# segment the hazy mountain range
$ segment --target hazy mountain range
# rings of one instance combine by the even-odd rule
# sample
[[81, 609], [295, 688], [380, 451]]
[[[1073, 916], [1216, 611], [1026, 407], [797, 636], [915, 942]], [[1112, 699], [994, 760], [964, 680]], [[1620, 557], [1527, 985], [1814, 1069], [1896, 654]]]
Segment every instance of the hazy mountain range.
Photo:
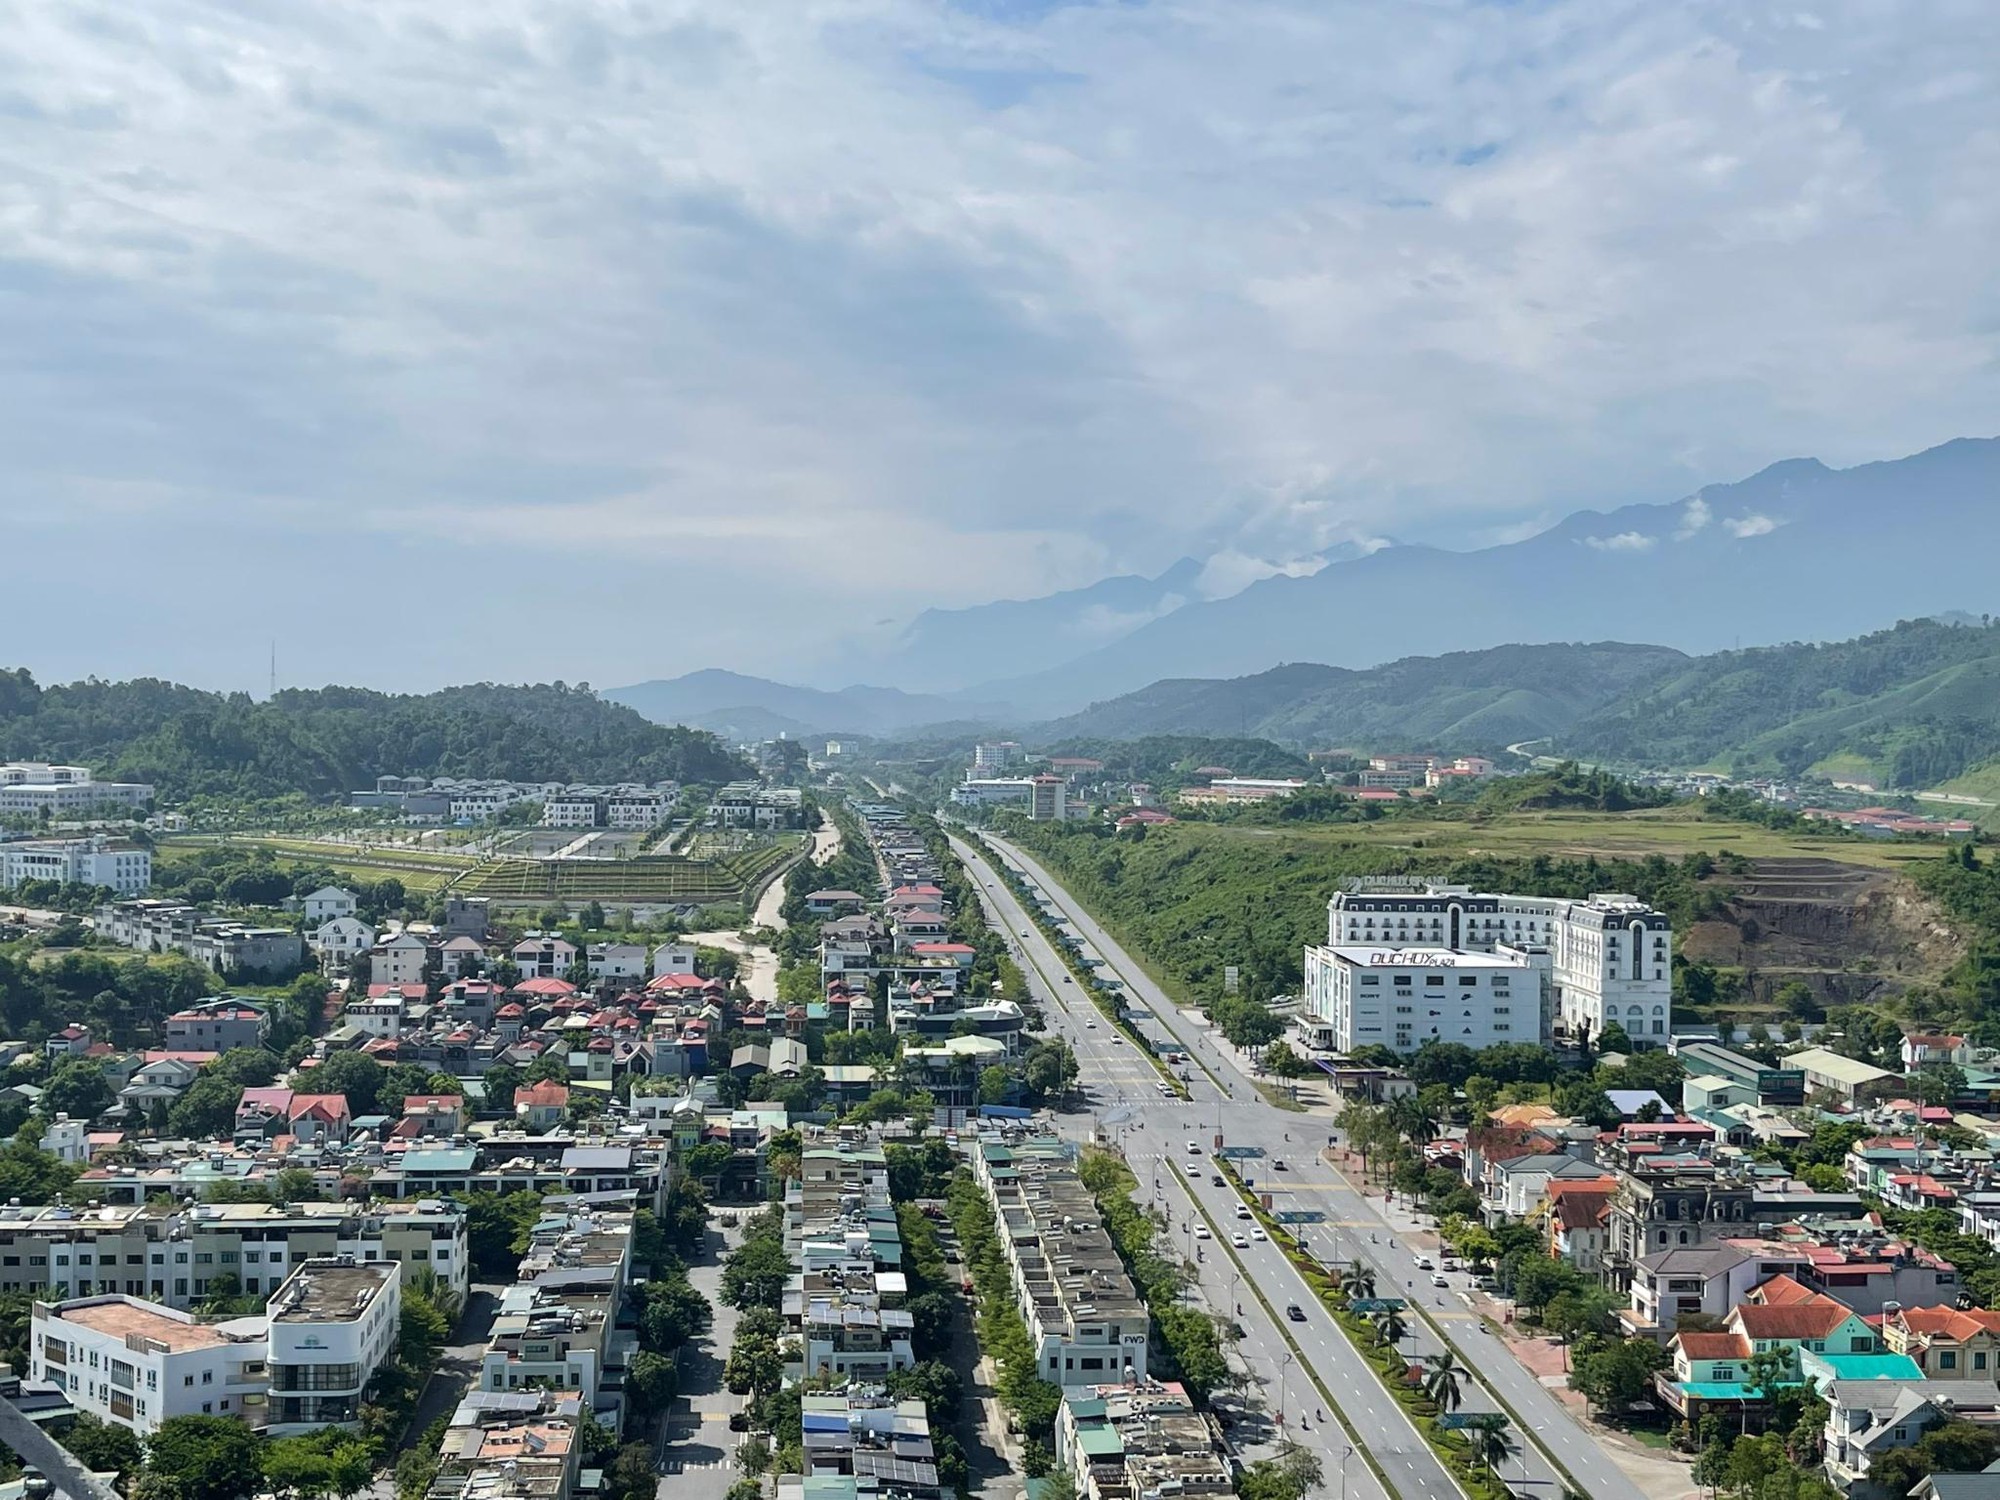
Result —
[[1681, 501], [1578, 513], [1524, 541], [1467, 552], [1398, 545], [1333, 559], [1310, 576], [1268, 577], [1225, 599], [1194, 597], [1201, 566], [1186, 559], [1156, 578], [1120, 577], [1042, 599], [925, 612], [889, 647], [852, 663], [851, 677], [899, 685], [824, 692], [709, 671], [606, 693], [652, 717], [745, 734], [816, 731], [894, 733], [937, 720], [1046, 721], [1166, 679], [1235, 678], [1300, 660], [1359, 670], [1420, 656], [1452, 657], [1505, 642], [1643, 641], [1691, 654], [1786, 640], [1834, 640], [1989, 597], [2000, 538], [2000, 439], [1960, 439], [1900, 460], [1835, 471], [1812, 459], [1786, 460], [1736, 484], [1710, 486]]

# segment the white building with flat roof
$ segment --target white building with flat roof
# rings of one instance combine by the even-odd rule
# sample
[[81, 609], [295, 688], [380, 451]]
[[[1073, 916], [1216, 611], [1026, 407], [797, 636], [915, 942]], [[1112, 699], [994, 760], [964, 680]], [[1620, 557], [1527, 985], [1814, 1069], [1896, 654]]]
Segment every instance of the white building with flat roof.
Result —
[[1330, 1046], [1344, 1054], [1373, 1044], [1408, 1053], [1428, 1042], [1455, 1042], [1478, 1049], [1506, 1042], [1545, 1042], [1543, 991], [1547, 956], [1514, 949], [1486, 952], [1446, 951], [1430, 948], [1377, 948], [1333, 945], [1305, 949], [1304, 1010], [1310, 1021], [1328, 1029]]
[[395, 1352], [399, 1330], [401, 1265], [393, 1261], [358, 1262], [350, 1256], [309, 1260], [298, 1266], [269, 1299], [269, 1429], [275, 1435], [310, 1431], [326, 1425], [356, 1426], [359, 1421], [362, 1392], [375, 1372]]
[[1032, 804], [1036, 794], [1036, 781], [1032, 778], [1022, 777], [1010, 778], [969, 776], [949, 794], [956, 805], [971, 807], [1016, 804]]
[[150, 784], [99, 782], [87, 768], [36, 762], [0, 762], [0, 813], [53, 814], [86, 811], [130, 809], [153, 800], [154, 789]]
[[150, 887], [152, 882], [152, 855], [146, 848], [121, 840], [96, 837], [64, 840], [36, 840], [0, 845], [0, 887], [13, 887], [31, 879], [107, 888], [120, 895], [137, 895]]
[[1328, 944], [1491, 952], [1500, 946], [1547, 947], [1551, 956], [1555, 1020], [1564, 1036], [1597, 1035], [1614, 1019], [1639, 1046], [1665, 1045], [1671, 1032], [1671, 923], [1667, 916], [1627, 893], [1595, 893], [1585, 900], [1482, 893], [1414, 878], [1356, 881], [1330, 899]]
[[266, 1320], [257, 1316], [211, 1324], [199, 1322], [189, 1313], [124, 1295], [105, 1295], [57, 1303], [34, 1302], [29, 1353], [31, 1378], [62, 1387], [75, 1410], [138, 1433], [151, 1434], [168, 1418], [193, 1415], [235, 1416], [256, 1427], [265, 1425], [267, 1380]]

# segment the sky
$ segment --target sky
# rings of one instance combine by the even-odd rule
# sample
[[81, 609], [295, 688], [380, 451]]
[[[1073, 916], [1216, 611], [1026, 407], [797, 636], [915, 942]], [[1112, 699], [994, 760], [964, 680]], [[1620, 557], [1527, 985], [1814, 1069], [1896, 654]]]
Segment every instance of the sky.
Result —
[[717, 665], [798, 679], [833, 669], [844, 643], [929, 607], [1035, 595], [1198, 556], [1211, 594], [1385, 537], [1467, 547], [1516, 538], [1576, 509], [1672, 498], [1797, 454], [1846, 465], [1999, 430], [2000, 9], [1986, 0], [1765, 4], [1755, 0], [1108, 0], [420, 0], [0, 0], [0, 601], [0, 660], [48, 679], [149, 675], [262, 692], [275, 640], [281, 682], [419, 688], [475, 679], [619, 683]]

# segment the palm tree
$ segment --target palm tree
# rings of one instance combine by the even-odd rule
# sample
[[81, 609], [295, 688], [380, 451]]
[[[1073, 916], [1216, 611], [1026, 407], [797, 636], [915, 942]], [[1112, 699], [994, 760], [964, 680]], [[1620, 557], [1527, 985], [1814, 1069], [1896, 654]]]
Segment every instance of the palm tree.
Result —
[[1378, 1343], [1394, 1346], [1407, 1336], [1408, 1328], [1401, 1312], [1391, 1307], [1372, 1314], [1373, 1329]]
[[1340, 1291], [1351, 1300], [1359, 1298], [1372, 1298], [1376, 1292], [1376, 1279], [1373, 1270], [1355, 1261], [1348, 1265], [1343, 1272], [1340, 1281]]
[[1495, 1477], [1498, 1465], [1518, 1452], [1518, 1443], [1504, 1427], [1473, 1428], [1471, 1438], [1473, 1455], [1487, 1470], [1490, 1477]]
[[1444, 1412], [1455, 1411], [1462, 1403], [1461, 1379], [1470, 1379], [1469, 1372], [1455, 1366], [1449, 1353], [1426, 1356], [1423, 1387], [1427, 1396]]

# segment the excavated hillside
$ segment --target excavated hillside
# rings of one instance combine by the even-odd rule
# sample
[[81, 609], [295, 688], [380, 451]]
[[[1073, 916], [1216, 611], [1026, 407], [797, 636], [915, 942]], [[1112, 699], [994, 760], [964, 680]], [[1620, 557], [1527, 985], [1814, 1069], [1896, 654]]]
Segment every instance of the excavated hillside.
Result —
[[1679, 946], [1690, 959], [1752, 972], [1760, 998], [1789, 980], [1804, 980], [1826, 1004], [1878, 999], [1915, 983], [1936, 981], [1962, 954], [1962, 944], [1936, 907], [1902, 874], [1819, 858], [1768, 858], [1751, 861], [1750, 873], [1717, 875], [1715, 884], [1729, 893], [1725, 915], [1693, 926]]

